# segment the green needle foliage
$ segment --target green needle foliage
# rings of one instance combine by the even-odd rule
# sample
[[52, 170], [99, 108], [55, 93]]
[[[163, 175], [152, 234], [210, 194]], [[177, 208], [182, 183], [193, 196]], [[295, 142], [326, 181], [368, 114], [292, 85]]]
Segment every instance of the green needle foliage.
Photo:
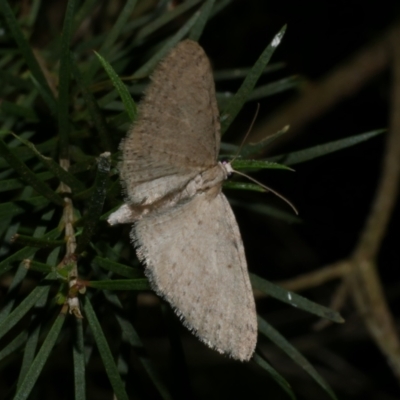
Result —
[[[165, 1], [156, 9], [143, 9], [136, 0], [128, 0], [115, 18], [110, 30], [100, 29], [84, 38], [79, 30], [83, 21], [91, 20], [93, 8], [99, 3], [92, 0], [68, 0], [60, 32], [50, 32], [46, 45], [34, 49], [30, 43], [38, 20], [40, 1], [34, 0], [28, 14], [23, 14], [17, 2], [0, 0], [0, 26], [2, 30], [0, 60], [1, 97], [0, 114], [0, 275], [8, 274], [10, 284], [0, 306], [0, 367], [5, 374], [10, 366], [20, 366], [3, 398], [28, 399], [43, 393], [43, 386], [52, 384], [46, 364], [67, 348], [70, 354], [65, 362], [72, 362], [66, 381], [74, 383], [61, 389], [69, 398], [82, 399], [89, 398], [87, 378], [97, 362], [108, 379], [110, 389], [119, 400], [140, 397], [139, 381], [144, 377], [162, 399], [174, 399], [174, 392], [160, 373], [157, 363], [149, 355], [135, 326], [135, 301], [139, 292], [148, 291], [150, 287], [135, 257], [126, 231], [117, 238], [105, 221], [107, 215], [121, 203], [117, 169], [117, 147], [129, 124], [137, 117], [136, 103], [130, 95], [145, 87], [139, 79], [146, 78], [168, 51], [184, 38], [199, 39], [208, 20], [224, 10], [230, 1], [187, 1], [169, 12]], [[265, 48], [251, 69], [215, 72], [217, 79], [241, 79], [242, 83], [236, 93], [220, 101], [222, 132], [227, 130], [245, 103], [295, 87], [300, 81], [293, 77], [257, 87], [258, 77], [282, 66], [267, 66], [285, 31], [284, 26]], [[288, 169], [287, 165], [304, 162], [370, 139], [383, 131], [376, 131], [265, 160], [250, 158], [263, 151], [275, 137], [244, 146], [234, 164], [236, 170]], [[251, 279], [254, 288], [287, 304], [335, 322], [343, 322], [339, 314], [253, 275]], [[330, 387], [306, 359], [260, 316], [260, 331], [302, 368], [324, 389], [327, 398], [336, 398]], [[252, 361], [276, 381], [288, 398], [296, 398], [287, 380], [257, 351]], [[260, 204], [251, 208], [252, 212], [300, 222], [297, 218]], [[171, 333], [171, 346], [175, 361], [182, 363], [172, 373], [186, 368], [177, 336]], [[231, 189], [260, 190], [258, 186], [240, 179], [226, 183]], [[68, 298], [78, 299], [82, 316], [67, 313]], [[72, 227], [77, 246], [73, 255], [69, 251], [68, 222]], [[222, 152], [233, 157], [237, 147], [222, 142]], [[167, 37], [164, 30], [172, 21], [178, 28]], [[134, 57], [136, 65], [134, 74], [126, 69]], [[247, 204], [234, 199], [233, 204], [243, 207]], [[127, 347], [133, 356], [125, 356]], [[134, 375], [136, 384], [128, 381]], [[73, 272], [77, 265], [78, 276]]]

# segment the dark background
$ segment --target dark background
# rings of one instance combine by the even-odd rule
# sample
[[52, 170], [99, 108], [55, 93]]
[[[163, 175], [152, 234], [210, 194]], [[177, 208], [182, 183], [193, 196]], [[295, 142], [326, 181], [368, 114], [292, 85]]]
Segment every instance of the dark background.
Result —
[[[250, 208], [234, 207], [244, 243], [250, 271], [274, 282], [289, 280], [302, 274], [314, 271], [349, 256], [355, 247], [369, 212], [380, 175], [386, 135], [384, 134], [359, 145], [295, 166], [296, 173], [281, 171], [266, 171], [254, 174], [256, 178], [283, 194], [297, 206], [301, 223], [295, 224], [251, 212], [251, 204], [273, 205], [281, 210], [292, 213], [284, 203], [271, 195], [226, 190], [229, 199], [245, 201]], [[390, 27], [397, 22], [400, 6], [398, 1], [291, 1], [236, 0], [208, 23], [200, 41], [216, 70], [228, 68], [251, 67], [276, 33], [287, 23], [287, 31], [271, 62], [286, 62], [286, 68], [263, 76], [259, 82], [263, 84], [296, 74], [303, 80], [298, 88], [260, 100], [260, 110], [253, 131], [258, 133], [279, 112], [291, 102], [301, 98], [304, 89], [323, 80], [357, 53], [380, 39]], [[328, 382], [341, 400], [393, 400], [399, 398], [399, 386], [386, 360], [369, 335], [349, 296], [340, 311], [347, 323], [340, 325], [330, 325], [321, 330], [315, 330], [316, 317], [256, 293], [258, 312], [298, 348]], [[203, 345], [173, 318], [181, 336], [188, 370], [176, 370], [161, 307], [154, 295], [147, 293], [138, 295], [135, 326], [157, 368], [177, 399], [285, 399], [289, 398], [269, 376], [254, 363], [240, 363], [221, 356]], [[287, 139], [272, 146], [264, 156], [289, 152], [389, 126], [391, 75], [389, 65], [360, 87], [301, 128], [287, 134]], [[391, 311], [398, 326], [400, 289], [398, 240], [399, 234], [399, 210], [397, 206], [390, 223], [377, 260], [379, 273]], [[272, 365], [288, 380], [299, 399], [317, 400], [328, 398], [318, 385], [280, 350], [260, 336], [259, 348]], [[72, 398], [72, 393], [59, 393], [65, 386], [65, 379], [70, 379], [69, 390], [73, 388], [70, 350], [59, 345], [58, 352], [53, 355], [41, 382], [55, 398]], [[60, 30], [66, 2], [43, 2], [37, 30], [32, 39], [36, 46], [46, 42], [49, 32]], [[88, 367], [88, 398], [110, 398], [110, 387], [98, 354], [94, 354]], [[248, 102], [222, 140], [240, 144], [255, 114], [256, 102]], [[318, 287], [302, 291], [301, 295], [328, 307], [341, 281], [333, 280]], [[158, 398], [153, 386], [138, 365], [128, 381], [143, 398]], [[241, 81], [217, 82], [217, 91], [236, 91]], [[187, 20], [184, 16], [165, 30], [166, 34], [174, 32]], [[119, 334], [111, 328], [107, 333], [110, 345]], [[111, 316], [102, 320], [104, 326], [116, 324]], [[285, 124], [292, 124], [289, 113]], [[4, 375], [2, 381], [7, 382], [12, 379]], [[275, 131], [265, 131], [266, 136]]]

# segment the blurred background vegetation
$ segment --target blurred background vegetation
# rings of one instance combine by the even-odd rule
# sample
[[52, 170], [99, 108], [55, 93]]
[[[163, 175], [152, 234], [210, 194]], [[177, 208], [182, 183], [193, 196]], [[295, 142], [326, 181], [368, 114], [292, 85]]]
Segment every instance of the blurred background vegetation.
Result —
[[[242, 234], [250, 271], [320, 304], [338, 310], [347, 322], [336, 325], [278, 301], [256, 289], [257, 311], [309, 360], [340, 399], [394, 400], [399, 398], [400, 354], [398, 335], [400, 289], [398, 239], [399, 209], [396, 205], [400, 156], [400, 108], [399, 3], [395, 1], [311, 1], [217, 0], [199, 41], [212, 62], [221, 110], [240, 86], [244, 77], [234, 78], [233, 69], [250, 68], [285, 23], [288, 28], [270, 63], [270, 71], [262, 75], [257, 84], [264, 92], [253, 97], [261, 106], [248, 142], [257, 142], [290, 124], [290, 131], [256, 154], [258, 160], [308, 149], [308, 160], [292, 166], [297, 171], [262, 170], [251, 175], [288, 197], [300, 211], [297, 220], [283, 202], [263, 193], [227, 189]], [[97, 280], [107, 277], [104, 264], [93, 262], [95, 255], [138, 268], [128, 278], [142, 277], [134, 253], [127, 243], [129, 228], [109, 229], [103, 215], [121, 201], [115, 166], [117, 145], [129, 125], [129, 116], [92, 50], [97, 50], [123, 78], [138, 70], [177, 32], [188, 23], [204, 1], [137, 1], [114, 41], [109, 40], [124, 7], [136, 2], [114, 1], [76, 1], [69, 41], [60, 36], [68, 14], [67, 1], [0, 1], [0, 139], [55, 192], [59, 183], [54, 167], [38, 160], [27, 146], [11, 136], [10, 131], [35, 144], [39, 152], [59, 163], [59, 158], [70, 159], [70, 186], [77, 219], [79, 260], [68, 258], [66, 270], [77, 263], [81, 278]], [[150, 291], [106, 292], [106, 297], [88, 288], [95, 309], [130, 398], [159, 399], [291, 398], [256, 362], [238, 363], [209, 350], [184, 328]], [[35, 270], [27, 272], [21, 261], [34, 255], [28, 252], [9, 260], [21, 250], [35, 248], [31, 237], [48, 233], [66, 218], [55, 197], [42, 204], [26, 202], [42, 189], [32, 189], [18, 177], [22, 166], [11, 165], [2, 151], [0, 183], [0, 245], [0, 323], [37, 287], [43, 275]], [[43, 356], [44, 368], [35, 385], [29, 398], [54, 399], [74, 399], [74, 382], [83, 370], [76, 370], [76, 343], [85, 344], [87, 398], [110, 399], [113, 391], [94, 339], [91, 305], [84, 304], [82, 323], [69, 316], [48, 358]], [[61, 306], [56, 304], [56, 295], [66, 296], [69, 290], [53, 283], [46, 303], [37, 303], [1, 338], [0, 365], [0, 394], [13, 399], [22, 368], [29, 369], [27, 351], [27, 338], [35, 336], [39, 347], [44, 342]], [[259, 353], [289, 382], [298, 399], [330, 398], [313, 379], [279, 349], [260, 334]], [[255, 113], [256, 101], [247, 102], [222, 140], [239, 145]], [[13, 14], [43, 73], [44, 83], [37, 79], [9, 24], [9, 10]], [[115, 292], [140, 338], [132, 348], [115, 322], [121, 311], [115, 303]], [[35, 260], [55, 266], [69, 253], [58, 241], [36, 252]], [[147, 80], [124, 79], [136, 102]], [[374, 137], [352, 147], [345, 139], [376, 130]], [[96, 157], [107, 150], [112, 151], [110, 175], [107, 159], [103, 169], [97, 167]], [[331, 146], [318, 152], [315, 146], [344, 139], [343, 150], [334, 152]], [[67, 64], [72, 65], [70, 83], [61, 70]], [[104, 208], [92, 200], [107, 194]], [[275, 158], [283, 164], [290, 164], [290, 156]], [[65, 44], [71, 48], [72, 63], [66, 57]], [[224, 145], [222, 153], [231, 155], [230, 146]], [[85, 340], [76, 337], [76, 332], [86, 332]], [[31, 266], [49, 273], [43, 265]], [[49, 239], [62, 240], [64, 233]], [[58, 96], [65, 103], [56, 105]]]

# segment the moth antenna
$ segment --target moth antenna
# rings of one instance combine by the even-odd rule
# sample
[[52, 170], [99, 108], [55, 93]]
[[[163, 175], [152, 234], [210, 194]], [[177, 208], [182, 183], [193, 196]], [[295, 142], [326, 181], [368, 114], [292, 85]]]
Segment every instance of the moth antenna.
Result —
[[[299, 215], [298, 211], [294, 205], [285, 197], [274, 190], [246, 174], [240, 172], [230, 167], [229, 169], [229, 173], [235, 173], [244, 177], [255, 183], [261, 187], [274, 194], [288, 204], [292, 208], [296, 215]], [[245, 142], [253, 127], [256, 119], [258, 115], [260, 107], [260, 103], [257, 103], [257, 108], [251, 123], [247, 132], [246, 133], [244, 138], [241, 143], [237, 152], [234, 157], [227, 165], [232, 165], [239, 155], [243, 147]]]
[[237, 152], [234, 157], [230, 162], [231, 163], [233, 163], [239, 155], [243, 147], [245, 142], [251, 131], [253, 127], [259, 112], [260, 106], [259, 102], [258, 104], [257, 102], [257, 107], [251, 123], [248, 130], [245, 135], [241, 143]]
[[248, 179], [253, 182], [257, 184], [261, 187], [271, 192], [288, 204], [293, 210], [297, 216], [299, 214], [298, 211], [294, 205], [286, 198], [285, 197], [269, 187], [263, 184], [255, 179], [244, 173], [238, 171], [231, 168], [231, 171]]

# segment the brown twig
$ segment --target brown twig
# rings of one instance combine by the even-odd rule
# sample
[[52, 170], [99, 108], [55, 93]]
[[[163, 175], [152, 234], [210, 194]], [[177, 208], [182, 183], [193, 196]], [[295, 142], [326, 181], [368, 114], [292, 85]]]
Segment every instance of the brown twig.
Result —
[[393, 59], [393, 75], [391, 113], [390, 129], [387, 141], [382, 174], [375, 200], [358, 244], [352, 256], [354, 268], [349, 277], [352, 287], [352, 292], [355, 303], [365, 322], [370, 333], [381, 350], [387, 358], [388, 362], [397, 378], [400, 382], [400, 342], [391, 313], [387, 304], [377, 270], [376, 259], [396, 201], [400, 179], [400, 51], [398, 46], [400, 35], [400, 28], [393, 31], [390, 40]]
[[294, 135], [298, 134], [305, 125], [319, 117], [335, 105], [345, 98], [355, 94], [359, 90], [371, 79], [388, 66], [389, 61], [388, 40], [391, 36], [391, 29], [382, 36], [379, 41], [363, 49], [345, 64], [341, 65], [317, 82], [310, 83], [302, 90], [301, 95], [284, 106], [279, 110], [269, 119], [254, 129], [251, 135], [250, 142], [257, 142], [290, 124], [290, 128], [289, 132], [273, 143], [268, 148], [269, 153], [276, 146], [293, 139]]
[[283, 287], [288, 290], [293, 291], [300, 291], [302, 290], [320, 286], [325, 283], [334, 279], [340, 279], [344, 277], [348, 272], [351, 267], [349, 261], [340, 261], [340, 262], [327, 266], [316, 271], [301, 275], [289, 280], [277, 282], [277, 284]]
[[[60, 266], [62, 268], [64, 265], [69, 264], [68, 280], [70, 289], [67, 300], [66, 299], [70, 313], [72, 313], [78, 318], [82, 318], [77, 291], [75, 289], [78, 283], [78, 272], [75, 251], [77, 247], [74, 229], [74, 209], [72, 201], [68, 196], [64, 196], [63, 222], [65, 231], [66, 247], [66, 253]], [[61, 181], [60, 187], [61, 193], [71, 193], [71, 188]], [[60, 159], [60, 164], [65, 170], [69, 169], [69, 159]]]

